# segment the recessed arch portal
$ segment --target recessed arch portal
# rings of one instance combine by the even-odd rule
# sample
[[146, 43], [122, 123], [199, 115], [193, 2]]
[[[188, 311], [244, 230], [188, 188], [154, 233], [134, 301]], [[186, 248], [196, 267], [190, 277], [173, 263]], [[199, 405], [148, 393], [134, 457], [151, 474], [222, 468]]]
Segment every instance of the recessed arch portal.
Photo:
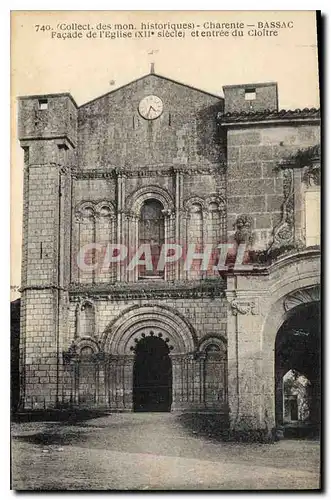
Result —
[[174, 354], [182, 354], [194, 352], [198, 344], [196, 334], [192, 326], [181, 316], [179, 312], [163, 306], [155, 305], [144, 305], [142, 306], [133, 306], [127, 310], [108, 326], [102, 337], [102, 345], [105, 352], [115, 355], [132, 355], [132, 351], [131, 347], [135, 345], [135, 339], [139, 340], [146, 331], [156, 331], [162, 334], [164, 338], [168, 338]]

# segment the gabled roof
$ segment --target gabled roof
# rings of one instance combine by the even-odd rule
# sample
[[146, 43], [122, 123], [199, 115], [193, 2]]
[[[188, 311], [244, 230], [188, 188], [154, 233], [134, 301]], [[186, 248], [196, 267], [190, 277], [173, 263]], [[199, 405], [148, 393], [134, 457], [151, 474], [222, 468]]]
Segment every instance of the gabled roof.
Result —
[[78, 107], [83, 107], [92, 103], [98, 100], [125, 88], [132, 84], [151, 76], [165, 80], [176, 84], [196, 91], [213, 97], [223, 101], [224, 99], [222, 96], [214, 94], [198, 88], [191, 85], [186, 84], [153, 72], [149, 72], [151, 73], [146, 74], [123, 85], [117, 88], [99, 96], [83, 104]]

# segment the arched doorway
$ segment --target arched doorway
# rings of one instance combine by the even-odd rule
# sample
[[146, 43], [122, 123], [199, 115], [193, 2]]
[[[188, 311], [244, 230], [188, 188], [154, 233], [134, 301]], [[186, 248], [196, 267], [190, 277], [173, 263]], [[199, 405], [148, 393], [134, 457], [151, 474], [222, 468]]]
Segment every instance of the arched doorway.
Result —
[[136, 345], [133, 376], [133, 403], [134, 411], [166, 412], [171, 410], [172, 396], [172, 368], [168, 345], [161, 337], [149, 336], [140, 340]]
[[275, 345], [275, 395], [276, 425], [291, 429], [296, 429], [297, 435], [301, 435], [307, 432], [318, 431], [320, 423], [320, 379], [321, 371], [320, 358], [321, 354], [320, 347], [321, 338], [320, 333], [320, 305], [317, 301], [300, 305], [291, 310], [287, 318], [277, 333]]

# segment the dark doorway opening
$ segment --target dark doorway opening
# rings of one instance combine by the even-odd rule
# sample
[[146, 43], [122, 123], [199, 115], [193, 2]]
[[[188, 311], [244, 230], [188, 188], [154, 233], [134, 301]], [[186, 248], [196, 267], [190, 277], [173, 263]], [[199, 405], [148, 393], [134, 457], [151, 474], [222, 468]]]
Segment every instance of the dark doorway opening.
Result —
[[149, 336], [140, 340], [137, 345], [135, 351], [135, 355], [133, 385], [133, 397], [134, 411], [167, 412], [171, 410], [172, 396], [172, 369], [168, 346], [162, 338], [154, 336]]
[[293, 310], [278, 332], [276, 339], [275, 352], [275, 391], [276, 425], [285, 427], [285, 435], [296, 437], [307, 435], [319, 435], [321, 408], [321, 346], [320, 315], [320, 304], [316, 302], [311, 303], [298, 306]]

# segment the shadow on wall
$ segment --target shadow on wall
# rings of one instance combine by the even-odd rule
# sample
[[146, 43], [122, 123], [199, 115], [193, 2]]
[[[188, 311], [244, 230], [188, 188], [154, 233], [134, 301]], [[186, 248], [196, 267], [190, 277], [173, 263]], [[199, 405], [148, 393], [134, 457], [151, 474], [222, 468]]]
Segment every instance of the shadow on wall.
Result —
[[205, 158], [212, 163], [218, 163], [226, 160], [226, 137], [223, 129], [218, 126], [217, 119], [217, 115], [222, 109], [222, 103], [217, 103], [217, 104], [207, 107], [200, 111], [197, 116], [197, 155]]
[[11, 353], [11, 410], [15, 412], [17, 410], [19, 402], [20, 387], [19, 370], [19, 352], [20, 330], [20, 299], [15, 299], [17, 300], [12, 301], [10, 305], [11, 341], [11, 347], [10, 345]]

